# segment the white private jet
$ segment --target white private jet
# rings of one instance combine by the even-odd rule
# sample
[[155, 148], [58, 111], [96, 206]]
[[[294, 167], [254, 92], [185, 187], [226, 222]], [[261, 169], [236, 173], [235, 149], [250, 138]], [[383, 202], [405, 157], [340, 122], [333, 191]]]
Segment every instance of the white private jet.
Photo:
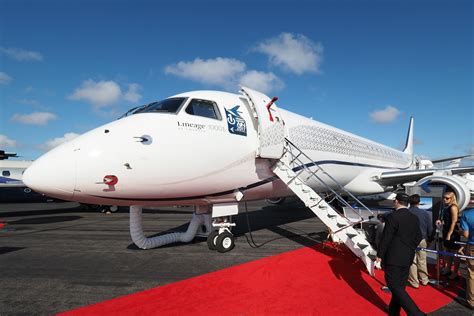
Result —
[[[273, 98], [243, 86], [240, 94], [212, 91], [196, 91], [183, 93], [131, 110], [122, 118], [92, 130], [52, 150], [35, 161], [25, 172], [23, 180], [30, 187], [37, 191], [57, 198], [85, 203], [130, 206], [130, 228], [133, 241], [141, 248], [147, 249], [178, 241], [189, 241], [203, 223], [211, 230], [211, 215], [215, 229], [208, 235], [209, 248], [225, 252], [234, 248], [231, 216], [237, 214], [239, 202], [297, 195], [316, 213], [335, 235], [366, 263], [369, 273], [373, 271], [373, 250], [363, 237], [354, 231], [352, 224], [331, 208], [323, 197], [340, 198], [339, 194], [346, 195], [374, 194], [394, 190], [401, 183], [417, 180], [444, 183], [457, 193], [459, 204], [465, 207], [469, 199], [469, 192], [463, 184], [453, 178], [450, 174], [470, 172], [465, 167], [447, 171], [433, 170], [416, 170], [413, 157], [413, 120], [411, 120], [405, 150], [399, 151], [277, 107]], [[141, 206], [196, 205], [198, 210], [186, 233], [176, 233], [150, 238], [144, 236], [141, 226]]]
[[[6, 152], [4, 150], [0, 150], [0, 203], [19, 203], [42, 202], [52, 202], [56, 200], [44, 194], [38, 193], [26, 186], [22, 180], [25, 170], [34, 162], [27, 160], [9, 160], [9, 158], [16, 158], [18, 157], [16, 153]], [[90, 209], [114, 212], [118, 210], [118, 206], [98, 205], [83, 204]]]

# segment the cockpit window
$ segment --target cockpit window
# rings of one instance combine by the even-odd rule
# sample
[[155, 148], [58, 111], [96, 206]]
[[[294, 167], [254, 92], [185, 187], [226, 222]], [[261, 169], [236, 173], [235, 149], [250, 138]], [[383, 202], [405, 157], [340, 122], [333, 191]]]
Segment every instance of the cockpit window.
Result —
[[132, 109], [127, 112], [125, 116], [141, 113], [177, 113], [180, 107], [187, 98], [169, 98], [156, 102], [150, 103], [150, 104], [138, 107]]
[[216, 103], [212, 101], [199, 99], [193, 99], [186, 108], [186, 113], [193, 115], [206, 117], [209, 118], [220, 120], [221, 116]]
[[10, 171], [6, 170], [5, 170], [3, 171], [2, 172], [2, 176], [6, 177], [10, 176]]

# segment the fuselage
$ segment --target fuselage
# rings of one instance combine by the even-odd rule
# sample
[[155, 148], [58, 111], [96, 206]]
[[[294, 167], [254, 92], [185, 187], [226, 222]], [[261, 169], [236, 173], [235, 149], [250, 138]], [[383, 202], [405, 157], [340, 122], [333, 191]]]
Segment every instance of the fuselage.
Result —
[[[132, 114], [94, 129], [52, 150], [36, 160], [24, 175], [24, 182], [33, 189], [53, 197], [85, 203], [116, 205], [152, 205], [211, 204], [235, 201], [235, 192], [242, 192], [245, 200], [260, 199], [292, 195], [291, 191], [270, 170], [275, 161], [257, 157], [259, 144], [262, 140], [260, 136], [255, 112], [246, 96], [238, 94], [212, 91], [195, 91], [169, 97], [176, 110], [163, 110], [163, 104], [145, 107]], [[291, 112], [279, 109], [280, 115], [284, 121], [286, 137], [294, 143], [350, 191], [357, 194], [369, 194], [383, 192], [387, 189], [373, 181], [380, 172], [411, 168], [413, 157], [402, 152]], [[309, 185], [318, 191], [324, 190], [318, 183], [309, 181]]]

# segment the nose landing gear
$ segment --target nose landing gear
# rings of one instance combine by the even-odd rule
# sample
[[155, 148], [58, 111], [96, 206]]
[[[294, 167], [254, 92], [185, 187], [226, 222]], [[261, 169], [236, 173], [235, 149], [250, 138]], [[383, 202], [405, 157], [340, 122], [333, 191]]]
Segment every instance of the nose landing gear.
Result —
[[214, 227], [218, 227], [218, 229], [211, 232], [207, 239], [207, 245], [210, 250], [216, 250], [221, 253], [224, 253], [232, 250], [235, 246], [234, 237], [230, 230], [231, 226], [232, 227], [237, 225], [235, 223], [231, 223], [229, 218], [218, 218], [214, 219], [212, 226]]
[[235, 247], [234, 237], [232, 233], [226, 231], [221, 234], [219, 234], [216, 240], [216, 248], [218, 252], [223, 253], [230, 251]]

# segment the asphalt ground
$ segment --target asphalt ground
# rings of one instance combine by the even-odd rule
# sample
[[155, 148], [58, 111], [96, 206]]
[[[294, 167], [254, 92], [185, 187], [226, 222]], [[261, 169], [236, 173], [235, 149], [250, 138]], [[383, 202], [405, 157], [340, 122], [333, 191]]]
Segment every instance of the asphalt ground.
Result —
[[[117, 213], [108, 214], [89, 210], [76, 203], [0, 204], [0, 221], [7, 223], [0, 231], [0, 315], [49, 315], [171, 283], [225, 268], [311, 245], [326, 238], [326, 228], [309, 209], [295, 201], [276, 207], [262, 202], [248, 202], [248, 213], [244, 210], [234, 219], [238, 226], [233, 231], [236, 237], [236, 247], [230, 252], [224, 254], [208, 250], [205, 238], [197, 238], [190, 244], [177, 244], [149, 250], [140, 250], [132, 243], [129, 233], [129, 223], [128, 208], [120, 208]], [[143, 227], [146, 234], [150, 236], [176, 231], [185, 231], [194, 211], [192, 207], [170, 208], [144, 209]], [[470, 311], [462, 305], [462, 298], [456, 298], [453, 302], [429, 315], [470, 315]]]

